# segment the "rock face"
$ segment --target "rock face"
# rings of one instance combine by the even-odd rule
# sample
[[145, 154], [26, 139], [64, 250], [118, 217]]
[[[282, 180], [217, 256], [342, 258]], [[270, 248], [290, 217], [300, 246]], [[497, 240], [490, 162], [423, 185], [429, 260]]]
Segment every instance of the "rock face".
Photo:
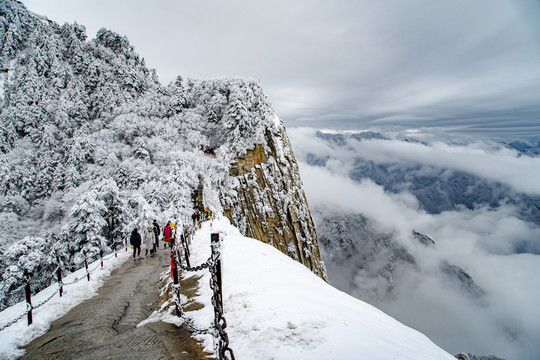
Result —
[[256, 145], [254, 149], [248, 151], [242, 155], [231, 165], [230, 172], [233, 194], [228, 198], [224, 206], [224, 215], [246, 235], [272, 245], [292, 258], [302, 263], [321, 278], [326, 279], [326, 271], [320, 255], [315, 227], [310, 213], [302, 186], [297, 163], [284, 127], [280, 125], [266, 133], [266, 143]]
[[462, 268], [458, 266], [451, 264], [447, 262], [443, 262], [440, 266], [441, 271], [446, 277], [449, 280], [459, 287], [463, 291], [475, 299], [480, 299], [485, 295], [485, 291], [479, 286], [475, 282], [471, 276]]
[[411, 271], [416, 272], [416, 261], [412, 254], [396, 241], [393, 234], [381, 232], [375, 228], [368, 218], [360, 214], [339, 213], [334, 210], [316, 208], [314, 211], [322, 254], [328, 269], [329, 282], [337, 288], [363, 300], [375, 302], [392, 298], [396, 274], [402, 274]]

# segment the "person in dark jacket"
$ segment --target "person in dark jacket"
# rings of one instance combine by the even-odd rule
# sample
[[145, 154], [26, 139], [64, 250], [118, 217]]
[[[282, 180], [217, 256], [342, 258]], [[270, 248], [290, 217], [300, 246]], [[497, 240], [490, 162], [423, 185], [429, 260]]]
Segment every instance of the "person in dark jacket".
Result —
[[136, 252], [138, 251], [137, 257], [138, 255], [140, 258], [141, 248], [141, 244], [142, 240], [137, 228], [136, 228], [131, 232], [130, 243], [133, 248], [133, 257], [134, 261], [136, 257]]
[[160, 228], [158, 224], [157, 225], [157, 220], [154, 219], [153, 224], [155, 237], [156, 251], [158, 247], [159, 249], [159, 242]]

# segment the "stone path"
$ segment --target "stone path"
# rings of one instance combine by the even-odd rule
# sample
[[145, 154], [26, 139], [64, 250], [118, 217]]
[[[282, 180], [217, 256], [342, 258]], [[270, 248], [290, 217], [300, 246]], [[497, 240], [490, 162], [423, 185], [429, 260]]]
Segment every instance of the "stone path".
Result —
[[99, 290], [98, 295], [78, 305], [63, 317], [52, 323], [51, 327], [47, 333], [26, 346], [27, 354], [20, 359], [205, 359], [207, 354], [203, 353], [201, 346], [192, 338], [187, 330], [162, 322], [149, 323], [139, 328], [135, 326], [149, 316], [160, 304], [159, 275], [170, 265], [169, 250], [161, 248], [156, 256], [138, 260], [129, 260], [119, 268], [112, 272], [111, 277]]

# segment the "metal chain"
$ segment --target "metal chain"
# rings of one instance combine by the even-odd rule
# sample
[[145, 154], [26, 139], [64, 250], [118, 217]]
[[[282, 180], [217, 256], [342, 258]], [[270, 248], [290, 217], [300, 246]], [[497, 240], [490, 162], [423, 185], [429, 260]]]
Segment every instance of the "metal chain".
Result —
[[24, 313], [18, 317], [12, 320], [6, 324], [0, 327], [0, 331], [2, 331], [8, 327], [12, 326], [14, 324], [27, 315], [26, 311], [25, 313]]
[[55, 292], [54, 291], [50, 297], [45, 300], [40, 303], [36, 305], [32, 305], [32, 309], [37, 309], [43, 305], [51, 300], [57, 293]]
[[74, 284], [87, 277], [85, 272], [85, 274], [82, 277], [78, 278], [76, 278], [73, 280], [66, 283], [65, 284], [62, 280], [62, 285], [65, 285], [63, 286]]
[[208, 334], [212, 332], [212, 329], [208, 328], [209, 329], [200, 329], [193, 325], [193, 324], [192, 320], [187, 317], [185, 313], [181, 307], [181, 305], [179, 305], [180, 312], [180, 316], [184, 322], [184, 324], [188, 327], [190, 331], [197, 335], [202, 334]]
[[102, 260], [105, 261], [111, 258], [115, 255], [115, 252], [114, 251], [109, 254], [105, 256], [104, 256]]
[[172, 290], [175, 304], [180, 316], [188, 328], [195, 334], [212, 334], [214, 338], [214, 350], [218, 359], [223, 360], [236, 360], [232, 350], [229, 346], [229, 339], [225, 329], [227, 325], [223, 312], [221, 293], [218, 278], [217, 269], [218, 261], [220, 257], [219, 244], [212, 246], [212, 254], [205, 263], [198, 266], [192, 267], [182, 265], [179, 253], [179, 244], [175, 243], [173, 247], [173, 264], [184, 271], [199, 271], [205, 269], [209, 269], [211, 276], [209, 285], [213, 292], [211, 301], [214, 307], [214, 322], [213, 327], [206, 329], [199, 329], [194, 326], [191, 320], [186, 315], [182, 308], [180, 298], [180, 283], [173, 285]]
[[178, 266], [183, 270], [188, 271], [198, 271], [212, 267], [214, 265], [214, 261], [211, 256], [206, 262], [198, 266], [192, 267], [185, 266], [180, 263], [179, 264]]
[[89, 274], [93, 273], [95, 271], [99, 268], [100, 268], [100, 265], [101, 264], [97, 263], [95, 268], [91, 270], [88, 271]]
[[[178, 284], [173, 284], [172, 289], [173, 293], [173, 297], [176, 307], [180, 311], [180, 316], [183, 320], [185, 325], [189, 328], [190, 331], [196, 334], [206, 334], [210, 333], [211, 329], [200, 329], [194, 326], [191, 319], [188, 318], [183, 310], [180, 299], [180, 288], [181, 286], [179, 282]], [[182, 267], [179, 260], [177, 254], [178, 254], [175, 250], [174, 262], [176, 266]], [[183, 267], [186, 268], [188, 267]]]
[[[75, 283], [87, 277], [86, 272], [84, 275], [71, 281], [66, 283], [62, 282], [62, 285], [70, 285]], [[105, 261], [111, 258], [115, 253], [114, 251], [103, 257], [103, 259], [101, 260]], [[88, 271], [89, 275], [90, 274], [97, 270], [100, 266], [100, 264], [96, 264], [96, 267], [93, 269]]]
[[228, 352], [233, 360], [235, 359], [234, 354], [229, 346], [229, 341], [228, 334], [224, 331], [227, 326], [225, 317], [223, 315], [223, 309], [221, 296], [218, 282], [216, 265], [219, 258], [219, 254], [214, 261], [215, 265], [210, 269], [211, 273], [210, 286], [214, 294], [211, 301], [215, 310], [215, 315], [214, 326], [217, 331], [217, 335], [219, 336], [215, 349], [220, 359], [228, 359], [224, 352]]
[[[27, 315], [28, 311], [37, 309], [42, 306], [46, 303], [50, 301], [57, 294], [54, 292], [45, 300], [36, 305], [29, 305], [27, 302], [27, 308], [26, 312], [22, 314], [18, 317], [14, 319], [0, 327], [0, 331], [1, 331], [11, 326]], [[74, 284], [87, 277], [86, 272], [82, 277], [78, 278], [66, 283], [62, 281], [57, 283], [58, 287], [63, 286]], [[18, 288], [9, 292], [12, 294], [17, 291], [22, 289], [22, 288], [27, 285], [23, 284]], [[113, 254], [114, 256], [114, 251], [103, 258], [103, 260], [108, 260], [107, 256], [111, 259]], [[52, 272], [49, 278], [54, 278], [54, 273], [60, 268], [59, 264], [56, 269]], [[100, 264], [97, 264], [93, 270], [88, 271], [88, 273], [92, 273], [99, 268]]]
[[18, 317], [12, 320], [0, 327], [0, 331], [1, 331], [13, 325], [21, 319], [26, 316], [29, 311], [38, 309], [46, 303], [50, 301], [56, 294], [56, 292], [53, 292], [48, 298], [36, 305], [31, 305], [27, 303], [26, 304], [26, 312], [25, 312]]

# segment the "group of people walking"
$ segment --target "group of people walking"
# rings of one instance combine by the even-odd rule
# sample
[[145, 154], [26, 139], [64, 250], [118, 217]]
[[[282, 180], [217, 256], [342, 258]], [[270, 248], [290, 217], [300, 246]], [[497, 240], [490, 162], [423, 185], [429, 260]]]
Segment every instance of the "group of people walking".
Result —
[[[145, 250], [146, 250], [145, 254], [146, 258], [149, 254], [151, 256], [156, 253], [159, 247], [160, 227], [155, 219], [144, 232], [143, 238], [136, 227], [132, 232], [130, 239], [130, 243], [133, 249], [133, 259], [140, 258], [141, 256], [141, 246], [144, 238]], [[176, 236], [176, 223], [172, 224], [169, 220], [163, 230], [162, 239], [164, 243], [164, 248], [166, 248], [168, 242], [171, 248]]]
[[193, 225], [195, 226], [200, 223], [201, 219], [204, 221], [205, 220], [211, 220], [212, 218], [212, 211], [207, 208], [204, 208], [204, 211], [202, 211], [198, 208], [197, 207], [195, 211], [192, 215]]

